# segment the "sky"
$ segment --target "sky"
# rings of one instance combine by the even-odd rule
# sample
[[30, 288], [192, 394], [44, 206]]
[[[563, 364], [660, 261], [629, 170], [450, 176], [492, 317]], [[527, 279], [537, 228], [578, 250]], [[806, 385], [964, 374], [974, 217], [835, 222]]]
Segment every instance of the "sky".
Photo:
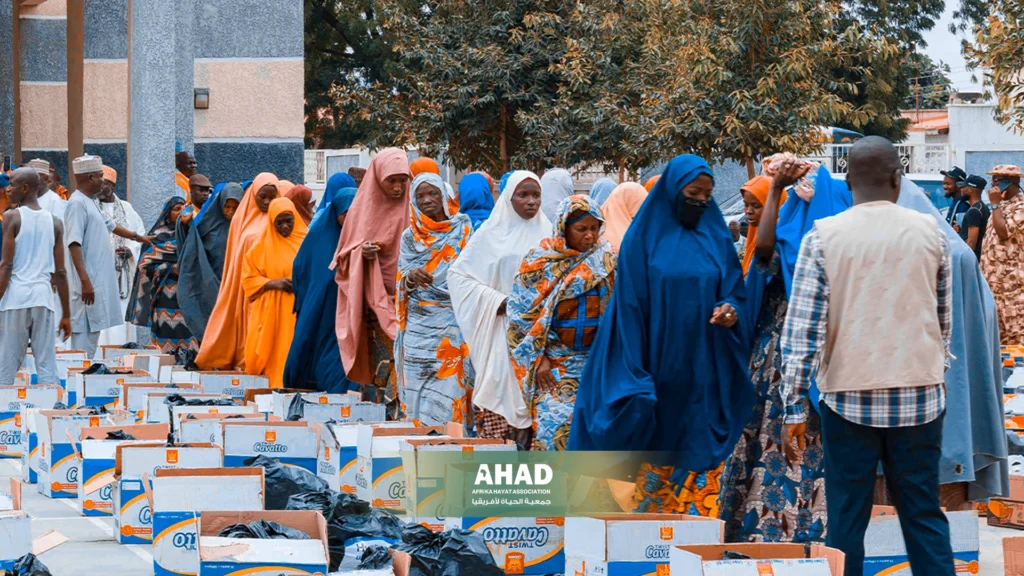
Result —
[[932, 30], [923, 34], [928, 46], [920, 50], [937, 62], [941, 61], [949, 65], [951, 71], [949, 75], [953, 88], [962, 91], [980, 91], [981, 87], [979, 82], [972, 81], [972, 75], [977, 75], [980, 82], [980, 73], [967, 70], [965, 61], [961, 53], [961, 41], [966, 37], [964, 33], [952, 34], [947, 30], [952, 19], [952, 14], [958, 3], [954, 0], [947, 0], [945, 13]]

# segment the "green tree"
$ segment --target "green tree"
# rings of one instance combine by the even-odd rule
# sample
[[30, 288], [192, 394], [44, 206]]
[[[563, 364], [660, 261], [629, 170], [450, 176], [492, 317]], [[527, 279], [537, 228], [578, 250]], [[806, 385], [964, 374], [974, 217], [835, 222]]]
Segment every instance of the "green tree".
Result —
[[989, 4], [990, 13], [982, 25], [976, 27], [974, 42], [965, 47], [965, 52], [970, 64], [985, 70], [983, 78], [985, 85], [994, 91], [996, 99], [996, 120], [1010, 124], [1016, 132], [1024, 132], [1024, 76], [1021, 69], [1024, 64], [1024, 44], [1020, 41], [1024, 33], [1024, 4], [1013, 0], [992, 0]]
[[952, 87], [949, 79], [950, 67], [946, 64], [941, 62], [937, 64], [931, 58], [924, 54], [914, 53], [904, 60], [902, 73], [908, 77], [911, 91], [904, 108], [937, 109], [943, 109], [947, 106], [949, 98], [952, 92]]

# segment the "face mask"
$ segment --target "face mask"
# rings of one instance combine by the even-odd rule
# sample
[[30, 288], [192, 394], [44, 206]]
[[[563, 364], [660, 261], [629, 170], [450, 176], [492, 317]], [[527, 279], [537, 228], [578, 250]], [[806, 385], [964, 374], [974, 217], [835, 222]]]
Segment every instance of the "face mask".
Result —
[[998, 185], [1001, 192], [1005, 192], [1016, 183], [1009, 180], [1001, 180]]
[[695, 229], [708, 206], [708, 201], [697, 200], [689, 198], [680, 193], [676, 199], [674, 207], [675, 216], [685, 229], [690, 230]]

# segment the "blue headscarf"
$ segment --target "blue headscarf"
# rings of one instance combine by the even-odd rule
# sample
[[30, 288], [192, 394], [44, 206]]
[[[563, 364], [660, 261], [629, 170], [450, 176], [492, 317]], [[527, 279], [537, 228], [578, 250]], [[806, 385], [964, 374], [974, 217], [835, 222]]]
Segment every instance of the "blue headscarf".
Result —
[[331, 176], [327, 183], [324, 194], [319, 204], [316, 209], [317, 213], [322, 209], [329, 204], [327, 197], [329, 191], [333, 191], [332, 196], [342, 189], [349, 188], [358, 188], [354, 178], [343, 172], [338, 172]]
[[605, 177], [599, 179], [592, 184], [589, 195], [596, 200], [599, 206], [603, 206], [605, 202], [617, 185], [615, 181], [610, 178]]
[[474, 173], [465, 176], [458, 184], [459, 200], [460, 206], [459, 211], [466, 214], [470, 217], [474, 230], [488, 218], [495, 205], [490, 183], [484, 175], [478, 173]]
[[500, 179], [499, 184], [499, 195], [504, 192], [507, 183], [510, 177], [515, 171], [509, 171], [504, 174]]
[[782, 262], [782, 275], [786, 286], [787, 296], [791, 295], [793, 277], [800, 248], [803, 238], [811, 229], [817, 220], [839, 214], [852, 206], [852, 197], [845, 183], [833, 179], [827, 168], [822, 165], [814, 176], [814, 195], [808, 203], [794, 193], [790, 193], [787, 202], [779, 209], [779, 219], [776, 229], [776, 246]]
[[329, 268], [339, 241], [342, 228], [337, 221], [338, 216], [347, 213], [355, 197], [356, 187], [339, 187], [347, 182], [342, 176], [352, 179], [346, 174], [335, 174], [328, 182], [321, 204], [310, 224], [308, 232], [293, 262], [293, 288], [295, 296], [296, 327], [283, 374], [285, 386], [290, 388], [311, 389], [331, 393], [343, 393], [356, 387], [348, 380], [342, 363], [335, 330], [338, 290], [334, 271]]
[[[674, 216], [674, 203], [683, 187], [701, 175], [713, 176], [708, 164], [698, 156], [685, 155], [673, 158], [637, 214], [621, 244], [614, 295], [604, 315], [579, 385], [568, 448], [574, 450], [644, 451], [661, 452], [662, 463], [676, 466], [672, 481], [679, 485], [688, 472], [715, 469], [730, 455], [752, 411], [754, 392], [749, 375], [750, 339], [743, 309], [743, 275], [730, 233], [718, 205], [712, 199], [694, 231], [684, 229]], [[738, 311], [739, 323], [731, 329], [709, 324], [714, 308], [728, 302]]]
[[925, 192], [904, 176], [898, 204], [934, 217], [948, 241], [952, 263], [951, 287], [953, 308], [950, 353], [954, 356], [945, 375], [947, 397], [939, 478], [939, 483], [968, 482], [968, 499], [975, 500], [1008, 493], [1007, 445], [1003, 421], [1003, 412], [1000, 346], [995, 302], [973, 252], [938, 212]]

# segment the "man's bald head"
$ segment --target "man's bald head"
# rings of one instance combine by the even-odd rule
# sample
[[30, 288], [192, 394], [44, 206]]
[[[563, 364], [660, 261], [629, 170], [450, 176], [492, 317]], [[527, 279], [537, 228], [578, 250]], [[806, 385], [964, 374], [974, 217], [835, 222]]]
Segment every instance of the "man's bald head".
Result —
[[902, 166], [898, 151], [889, 140], [876, 136], [869, 136], [858, 141], [851, 147], [848, 157], [848, 167], [847, 182], [852, 193], [855, 204], [878, 201], [887, 201], [894, 202], [898, 199], [902, 175]]
[[40, 180], [39, 174], [35, 168], [27, 167], [22, 167], [14, 171], [11, 175], [11, 184], [8, 195], [11, 203], [16, 204], [22, 204], [28, 196], [37, 197]]
[[197, 170], [197, 164], [196, 160], [192, 154], [186, 151], [176, 152], [175, 157], [176, 169], [188, 177], [195, 175]]

